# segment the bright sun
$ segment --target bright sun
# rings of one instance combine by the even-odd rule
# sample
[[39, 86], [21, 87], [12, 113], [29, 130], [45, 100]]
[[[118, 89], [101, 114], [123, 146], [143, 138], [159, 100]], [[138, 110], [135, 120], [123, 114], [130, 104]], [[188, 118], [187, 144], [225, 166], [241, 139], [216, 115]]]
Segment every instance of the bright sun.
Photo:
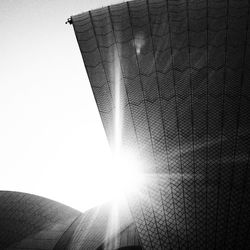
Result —
[[118, 156], [114, 157], [112, 167], [110, 168], [111, 172], [110, 174], [110, 178], [112, 181], [113, 194], [114, 196], [119, 198], [120, 195], [128, 195], [128, 196], [136, 193], [139, 192], [145, 180], [144, 181], [144, 176], [141, 170], [139, 162], [134, 157], [126, 155], [122, 156]]

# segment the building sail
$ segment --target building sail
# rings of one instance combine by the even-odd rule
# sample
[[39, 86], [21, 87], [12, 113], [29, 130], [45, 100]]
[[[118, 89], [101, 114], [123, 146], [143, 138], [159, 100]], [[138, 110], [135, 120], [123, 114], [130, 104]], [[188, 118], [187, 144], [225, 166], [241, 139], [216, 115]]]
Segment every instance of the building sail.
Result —
[[142, 193], [134, 199], [129, 199], [129, 204], [143, 247], [149, 249], [248, 249], [250, 245], [250, 172], [249, 168], [250, 140], [250, 71], [249, 4], [247, 0], [202, 0], [198, 1], [170, 0], [136, 0], [106, 7], [76, 15], [71, 19], [89, 79], [108, 139], [112, 147], [127, 152], [132, 152], [142, 161], [143, 171], [150, 179], [143, 188]]

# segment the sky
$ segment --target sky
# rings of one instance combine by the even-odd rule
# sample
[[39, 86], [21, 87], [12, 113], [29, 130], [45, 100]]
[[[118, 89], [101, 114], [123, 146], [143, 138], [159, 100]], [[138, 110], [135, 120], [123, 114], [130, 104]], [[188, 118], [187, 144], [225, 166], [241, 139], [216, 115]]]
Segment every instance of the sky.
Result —
[[87, 76], [72, 26], [64, 24], [69, 16], [121, 1], [112, 0], [0, 0], [0, 28], [1, 32], [0, 47], [0, 171], [0, 190], [7, 190], [24, 192], [38, 195], [52, 199], [83, 211], [112, 198], [114, 194], [114, 188], [110, 165], [110, 152], [107, 140]]

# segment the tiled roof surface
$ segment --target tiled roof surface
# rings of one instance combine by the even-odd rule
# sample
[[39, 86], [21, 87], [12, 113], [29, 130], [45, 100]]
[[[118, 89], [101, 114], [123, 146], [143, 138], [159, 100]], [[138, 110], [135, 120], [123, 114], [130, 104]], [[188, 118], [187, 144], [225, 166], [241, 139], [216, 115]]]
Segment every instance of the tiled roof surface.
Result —
[[129, 203], [144, 249], [250, 249], [250, 176], [249, 165], [250, 143], [250, 63], [249, 1], [245, 0], [195, 0], [191, 1], [175, 0], [137, 0], [91, 11], [71, 17], [80, 49], [107, 136], [112, 145], [115, 119], [116, 100], [116, 82], [120, 82], [123, 123], [122, 128], [123, 134], [122, 141], [124, 149], [132, 149], [147, 163], [145, 171], [155, 175], [155, 181], [145, 186], [144, 195]]
[[53, 249], [54, 246], [64, 232], [76, 217], [80, 215], [80, 212], [54, 201], [37, 196], [23, 193], [14, 192], [0, 191], [0, 249], [26, 249], [24, 250], [33, 249]]
[[67, 230], [55, 246], [54, 250], [73, 249], [85, 250], [86, 249], [102, 249], [103, 246], [105, 250], [106, 249], [116, 249], [122, 246], [133, 246], [140, 245], [137, 232], [134, 224], [132, 220], [131, 215], [126, 203], [123, 203], [118, 206], [114, 206], [112, 203], [108, 203], [101, 206], [92, 209], [84, 213], [75, 220]]
[[118, 206], [114, 206], [113, 203], [107, 203], [82, 213], [69, 207], [54, 201], [41, 197], [24, 193], [4, 191], [0, 191], [0, 250], [15, 250], [81, 250], [108, 249], [117, 249], [120, 247], [125, 247], [140, 246], [139, 236], [136, 227], [132, 220], [131, 215], [126, 203], [122, 203]]

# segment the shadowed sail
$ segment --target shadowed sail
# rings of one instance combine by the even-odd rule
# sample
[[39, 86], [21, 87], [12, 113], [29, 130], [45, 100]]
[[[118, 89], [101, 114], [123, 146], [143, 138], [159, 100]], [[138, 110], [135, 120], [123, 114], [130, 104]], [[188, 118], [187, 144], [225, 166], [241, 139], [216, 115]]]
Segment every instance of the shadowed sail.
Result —
[[[83, 213], [67, 206], [51, 200], [31, 194], [8, 191], [0, 191], [0, 249], [13, 250], [29, 249], [36, 250], [50, 250], [91, 249], [136, 249], [141, 250], [141, 245], [136, 227], [132, 220], [130, 213], [125, 202], [116, 205], [109, 203], [91, 209]], [[113, 220], [120, 221], [116, 228], [111, 227]], [[114, 214], [118, 215], [114, 218]]]
[[192, 1], [174, 0], [138, 0], [111, 6], [76, 15], [71, 19], [90, 82], [109, 142], [118, 154], [125, 155], [124, 160], [126, 165], [126, 155], [133, 155], [147, 179], [139, 193], [128, 195], [129, 205], [144, 249], [250, 249], [250, 174], [249, 170], [250, 136], [250, 71], [249, 4], [247, 0], [208, 0]]

